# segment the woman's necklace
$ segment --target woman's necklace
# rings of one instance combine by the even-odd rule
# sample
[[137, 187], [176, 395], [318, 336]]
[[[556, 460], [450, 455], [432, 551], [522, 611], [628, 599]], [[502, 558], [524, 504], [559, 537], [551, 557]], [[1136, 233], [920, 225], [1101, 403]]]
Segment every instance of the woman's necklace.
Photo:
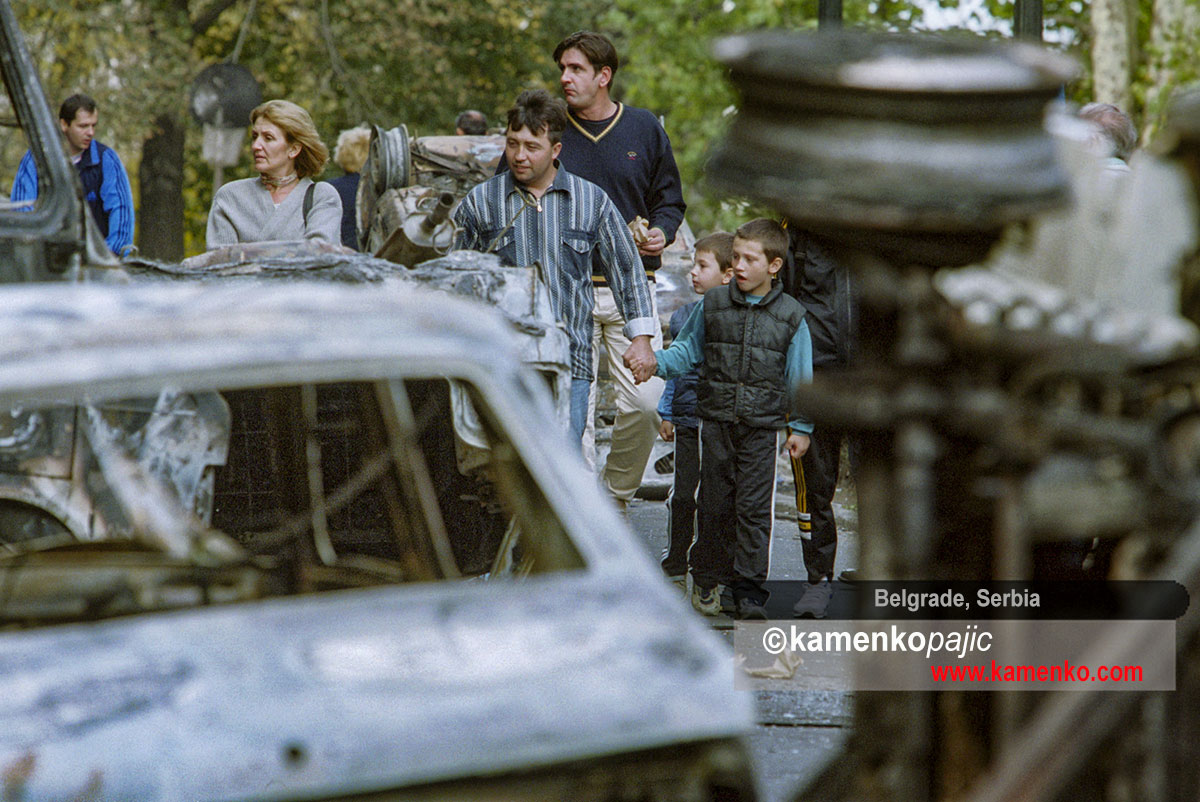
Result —
[[267, 186], [273, 189], [277, 189], [285, 186], [297, 180], [297, 174], [293, 172], [283, 177], [277, 178], [264, 174], [260, 174], [260, 180]]

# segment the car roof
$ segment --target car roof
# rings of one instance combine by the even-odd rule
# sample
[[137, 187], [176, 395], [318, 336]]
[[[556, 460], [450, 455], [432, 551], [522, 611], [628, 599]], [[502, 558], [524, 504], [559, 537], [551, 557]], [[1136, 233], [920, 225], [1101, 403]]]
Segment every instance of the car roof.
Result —
[[156, 391], [168, 382], [189, 389], [212, 381], [228, 387], [298, 381], [349, 380], [453, 371], [494, 376], [520, 371], [515, 335], [497, 312], [480, 303], [400, 282], [358, 286], [303, 282], [232, 282], [228, 283], [93, 285], [43, 284], [0, 287], [0, 404], [12, 404], [40, 398], [58, 398], [85, 391], [93, 398]]

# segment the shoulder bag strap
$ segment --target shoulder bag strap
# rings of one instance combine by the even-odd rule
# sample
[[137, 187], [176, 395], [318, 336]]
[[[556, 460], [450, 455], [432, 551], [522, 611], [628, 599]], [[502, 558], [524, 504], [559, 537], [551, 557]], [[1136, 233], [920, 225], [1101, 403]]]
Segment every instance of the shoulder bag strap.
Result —
[[315, 186], [315, 181], [308, 186], [303, 203], [303, 222], [306, 230], [309, 213], [313, 205]]

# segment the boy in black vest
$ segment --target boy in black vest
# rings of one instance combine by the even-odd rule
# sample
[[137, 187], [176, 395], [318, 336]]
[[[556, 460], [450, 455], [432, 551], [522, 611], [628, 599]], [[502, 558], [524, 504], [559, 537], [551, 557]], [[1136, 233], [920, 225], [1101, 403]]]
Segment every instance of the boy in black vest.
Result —
[[693, 580], [693, 605], [705, 615], [716, 615], [720, 608], [718, 584], [726, 579], [727, 566], [733, 562], [732, 590], [739, 619], [765, 619], [766, 588], [773, 513], [778, 431], [786, 425], [789, 429], [786, 446], [791, 457], [800, 458], [808, 448], [812, 425], [789, 414], [791, 389], [812, 378], [812, 347], [803, 307], [773, 282], [783, 263], [789, 242], [787, 232], [775, 221], [760, 218], [740, 226], [733, 238], [734, 283], [709, 290], [669, 349], [655, 352], [655, 364], [632, 366], [636, 380], [645, 381], [651, 372], [672, 379], [698, 367], [697, 412], [700, 422], [700, 486], [698, 495], [697, 538], [688, 556]]

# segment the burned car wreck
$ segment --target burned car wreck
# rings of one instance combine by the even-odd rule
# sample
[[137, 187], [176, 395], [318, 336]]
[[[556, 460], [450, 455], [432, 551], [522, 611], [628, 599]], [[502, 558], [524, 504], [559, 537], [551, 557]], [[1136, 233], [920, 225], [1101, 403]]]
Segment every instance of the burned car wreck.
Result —
[[[541, 377], [552, 396], [554, 425], [566, 426], [569, 380], [567, 335], [554, 316], [538, 267], [520, 268], [502, 267], [496, 257], [474, 252], [454, 252], [411, 268], [365, 254], [347, 252], [339, 247], [297, 243], [257, 243], [221, 248], [177, 264], [130, 261], [122, 265], [134, 282], [222, 285], [280, 286], [297, 281], [360, 285], [385, 294], [425, 288], [482, 302], [502, 315], [513, 332], [521, 361]], [[491, 551], [503, 536], [505, 521], [494, 513], [489, 480], [483, 469], [489, 456], [478, 423], [461, 393], [453, 386], [438, 429], [439, 440], [435, 472], [438, 496], [457, 507], [450, 518], [458, 524], [452, 538], [457, 555], [476, 552], [472, 566], [485, 570]], [[317, 417], [337, 416], [338, 402], [323, 399]], [[175, 448], [165, 461], [187, 460], [183, 451]], [[247, 492], [251, 492], [253, 481], [247, 481]]]
[[[515, 334], [479, 306], [425, 291], [289, 283], [269, 286], [31, 286], [6, 289], [0, 323], [0, 403], [37, 413], [78, 408], [84, 482], [99, 482], [93, 541], [51, 533], [3, 544], [0, 673], [10, 691], [0, 706], [0, 766], [23, 798], [231, 799], [331, 799], [387, 791], [397, 799], [473, 798], [484, 787], [530, 798], [608, 799], [636, 788], [639, 799], [755, 798], [738, 733], [750, 723], [750, 700], [732, 691], [727, 653], [702, 623], [687, 614], [598, 493], [564, 438], [547, 434], [554, 411], [542, 382], [514, 358]], [[447, 537], [452, 518], [434, 488], [430, 426], [446, 415], [451, 383], [465, 396], [488, 442], [488, 472], [509, 528], [487, 571], [469, 576]], [[212, 439], [191, 474], [211, 483], [211, 512], [180, 504], [181, 473], [163, 475], [141, 441], [122, 439], [113, 421], [138, 416], [149, 433], [189, 428], [197, 438], [232, 414], [232, 436]], [[320, 407], [339, 407], [341, 419], [317, 421]]]

